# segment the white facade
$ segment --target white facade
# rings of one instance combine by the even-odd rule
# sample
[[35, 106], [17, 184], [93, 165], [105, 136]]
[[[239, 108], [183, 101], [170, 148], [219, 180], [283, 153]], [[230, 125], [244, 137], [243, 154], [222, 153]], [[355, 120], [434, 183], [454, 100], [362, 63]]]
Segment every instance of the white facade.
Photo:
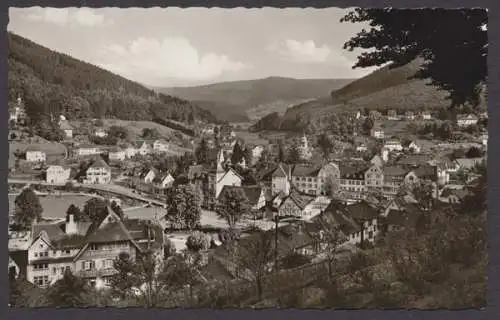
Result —
[[219, 198], [218, 197], [224, 186], [241, 186], [242, 182], [242, 178], [231, 169], [220, 175], [219, 173], [216, 177], [215, 188], [215, 198]]
[[131, 158], [138, 154], [138, 150], [135, 148], [131, 146], [130, 146], [126, 148], [125, 147], [124, 153], [125, 151], [125, 157], [127, 158]]
[[399, 152], [403, 151], [403, 147], [399, 141], [388, 141], [388, 142], [384, 144], [384, 148], [388, 149], [389, 151], [394, 152], [394, 151]]
[[384, 139], [385, 135], [383, 130], [381, 129], [372, 129], [371, 132], [371, 136], [376, 139]]
[[29, 162], [45, 162], [46, 160], [46, 156], [45, 152], [41, 151], [32, 151], [28, 150], [26, 153], [26, 160]]
[[153, 149], [155, 153], [165, 153], [169, 151], [170, 151], [170, 147], [169, 143], [163, 140], [155, 140], [153, 144]]
[[264, 147], [262, 146], [255, 146], [252, 150], [252, 164], [254, 164], [259, 160], [261, 156], [263, 151], [264, 151]]
[[156, 175], [155, 171], [151, 169], [152, 170], [149, 170], [147, 174], [144, 177], [144, 182], [147, 183], [151, 183], [154, 179], [156, 176]]
[[111, 179], [111, 171], [109, 167], [90, 167], [89, 169], [88, 167], [86, 174], [86, 178], [84, 179], [84, 183], [87, 184], [106, 184], [110, 183]]
[[125, 160], [126, 156], [126, 152], [122, 150], [118, 150], [118, 151], [109, 152], [109, 160], [116, 161], [121, 161]]
[[287, 195], [290, 193], [291, 189], [291, 177], [289, 172], [286, 172], [286, 171], [281, 165], [276, 169], [281, 171], [283, 176], [277, 176], [273, 175], [272, 178], [272, 194], [278, 194], [278, 193], [282, 192]]
[[70, 180], [70, 177], [71, 169], [63, 166], [57, 165], [52, 165], [47, 168], [46, 175], [46, 181], [49, 183], [65, 183]]
[[95, 136], [100, 137], [102, 138], [107, 136], [108, 134], [104, 129], [100, 128], [95, 131]]
[[478, 118], [474, 115], [471, 114], [467, 115], [459, 115], [457, 118], [457, 125], [461, 127], [465, 127], [477, 124], [478, 120]]
[[79, 156], [83, 156], [96, 155], [100, 153], [100, 149], [97, 147], [93, 146], [89, 146], [87, 147], [79, 147], [77, 150], [77, 155]]
[[408, 147], [409, 151], [410, 151], [414, 153], [419, 153], [421, 152], [421, 148], [416, 142], [412, 141], [409, 145]]

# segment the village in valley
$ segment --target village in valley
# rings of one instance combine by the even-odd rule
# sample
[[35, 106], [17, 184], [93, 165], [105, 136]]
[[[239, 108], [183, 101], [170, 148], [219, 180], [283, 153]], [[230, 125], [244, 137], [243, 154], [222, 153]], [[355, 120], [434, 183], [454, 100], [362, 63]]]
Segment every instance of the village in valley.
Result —
[[[260, 120], [243, 122], [211, 121], [191, 116], [185, 121], [176, 117], [148, 120], [120, 120], [120, 116], [76, 117], [69, 106], [45, 113], [43, 126], [37, 126], [32, 98], [18, 89], [9, 100], [9, 275], [11, 280], [24, 283], [11, 288], [11, 304], [23, 302], [25, 306], [52, 306], [58, 300], [62, 306], [173, 307], [329, 307], [427, 306], [424, 297], [431, 291], [446, 296], [434, 283], [440, 276], [446, 289], [453, 276], [466, 274], [475, 279], [474, 267], [480, 260], [482, 238], [472, 226], [485, 213], [488, 110], [464, 104], [454, 109], [427, 107], [397, 109], [375, 104], [364, 108], [338, 108], [317, 118], [311, 117], [306, 125], [289, 129], [262, 128]], [[449, 291], [449, 296], [458, 297], [468, 290], [482, 290], [471, 286], [459, 291]], [[68, 295], [74, 296], [71, 303], [64, 299]]]

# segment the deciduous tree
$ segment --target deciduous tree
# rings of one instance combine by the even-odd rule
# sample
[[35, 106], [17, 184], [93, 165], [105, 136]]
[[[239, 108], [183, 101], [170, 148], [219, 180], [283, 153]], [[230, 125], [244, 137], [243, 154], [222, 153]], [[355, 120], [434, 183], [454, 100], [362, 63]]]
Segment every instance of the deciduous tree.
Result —
[[26, 188], [16, 197], [14, 202], [15, 208], [14, 219], [17, 225], [24, 229], [29, 228], [35, 220], [39, 220], [41, 218], [43, 210], [38, 197], [35, 193], [31, 188]]
[[[387, 8], [383, 9], [362, 9], [358, 8], [343, 17], [340, 21], [354, 23], [363, 22], [371, 24], [369, 30], [364, 29], [344, 44], [344, 48], [351, 51], [359, 48], [371, 51], [361, 53], [354, 67], [364, 67], [379, 66], [389, 62], [396, 66], [404, 65], [417, 58], [423, 58], [424, 62], [420, 70], [415, 76], [419, 78], [430, 79], [433, 85], [449, 92], [452, 106], [460, 105], [467, 102], [473, 105], [478, 105], [480, 98], [480, 93], [487, 76], [487, 45], [488, 41], [486, 27], [488, 17], [486, 9], [439, 9], [433, 8], [416, 10]], [[465, 66], [463, 61], [469, 61]]]

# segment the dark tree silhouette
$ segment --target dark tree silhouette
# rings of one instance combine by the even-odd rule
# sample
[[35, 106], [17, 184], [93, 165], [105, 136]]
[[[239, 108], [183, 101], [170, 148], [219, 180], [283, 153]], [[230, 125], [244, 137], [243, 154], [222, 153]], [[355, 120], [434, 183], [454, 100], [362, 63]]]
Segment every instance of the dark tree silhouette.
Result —
[[31, 188], [25, 188], [15, 199], [15, 210], [14, 219], [17, 225], [18, 225], [22, 228], [29, 228], [34, 221], [40, 219], [42, 214], [43, 210], [38, 197]]
[[90, 290], [86, 283], [86, 281], [74, 275], [68, 270], [64, 275], [62, 279], [58, 280], [50, 289], [47, 298], [50, 306], [64, 308], [76, 308], [89, 307], [90, 303], [87, 296]]
[[342, 18], [340, 22], [370, 22], [370, 30], [364, 29], [344, 44], [344, 48], [351, 51], [360, 48], [370, 50], [362, 53], [354, 67], [364, 67], [379, 66], [392, 61], [394, 67], [403, 65], [417, 58], [423, 58], [424, 62], [420, 70], [414, 77], [432, 80], [432, 84], [450, 93], [451, 106], [461, 105], [467, 102], [475, 106], [479, 104], [481, 91], [486, 80], [487, 74], [487, 32], [485, 27], [487, 23], [487, 9], [437, 9], [433, 8], [416, 10], [410, 9], [363, 9], [357, 8]]
[[205, 139], [201, 139], [200, 143], [197, 148], [196, 147], [195, 154], [196, 162], [200, 164], [204, 164], [208, 162], [208, 156], [209, 151], [207, 143]]
[[90, 198], [85, 204], [82, 213], [82, 217], [88, 221], [94, 222], [98, 222], [100, 221], [106, 216], [108, 203], [104, 200], [99, 198]]

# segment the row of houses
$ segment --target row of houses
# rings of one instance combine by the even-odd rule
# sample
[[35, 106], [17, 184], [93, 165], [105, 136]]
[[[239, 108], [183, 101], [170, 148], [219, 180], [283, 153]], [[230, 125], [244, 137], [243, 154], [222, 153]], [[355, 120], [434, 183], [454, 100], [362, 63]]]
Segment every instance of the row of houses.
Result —
[[[122, 161], [128, 158], [131, 158], [137, 155], [143, 156], [154, 153], [159, 154], [170, 152], [174, 150], [175, 146], [163, 139], [152, 141], [144, 141], [146, 140], [132, 142], [126, 145], [108, 148], [108, 155], [110, 160], [115, 161]], [[75, 150], [75, 154], [78, 156], [87, 156], [100, 154], [104, 152], [103, 148], [95, 145], [79, 145]]]
[[83, 184], [107, 184], [111, 182], [111, 167], [99, 156], [95, 156], [83, 170], [79, 171], [74, 168], [72, 168], [68, 165], [61, 163], [49, 165], [45, 171], [46, 182], [51, 183], [62, 184], [79, 178]]
[[104, 287], [109, 284], [109, 279], [117, 272], [113, 267], [113, 262], [121, 253], [126, 252], [133, 261], [146, 251], [153, 251], [155, 256], [160, 259], [163, 253], [163, 234], [160, 227], [145, 221], [123, 219], [108, 206], [107, 214], [97, 221], [93, 222], [83, 221], [76, 221], [74, 216], [69, 215], [65, 221], [56, 223], [35, 223], [32, 228], [27, 250], [9, 253], [15, 263], [16, 270], [29, 281], [38, 286], [45, 287], [50, 285], [61, 279], [67, 270], [87, 280], [97, 287]]

